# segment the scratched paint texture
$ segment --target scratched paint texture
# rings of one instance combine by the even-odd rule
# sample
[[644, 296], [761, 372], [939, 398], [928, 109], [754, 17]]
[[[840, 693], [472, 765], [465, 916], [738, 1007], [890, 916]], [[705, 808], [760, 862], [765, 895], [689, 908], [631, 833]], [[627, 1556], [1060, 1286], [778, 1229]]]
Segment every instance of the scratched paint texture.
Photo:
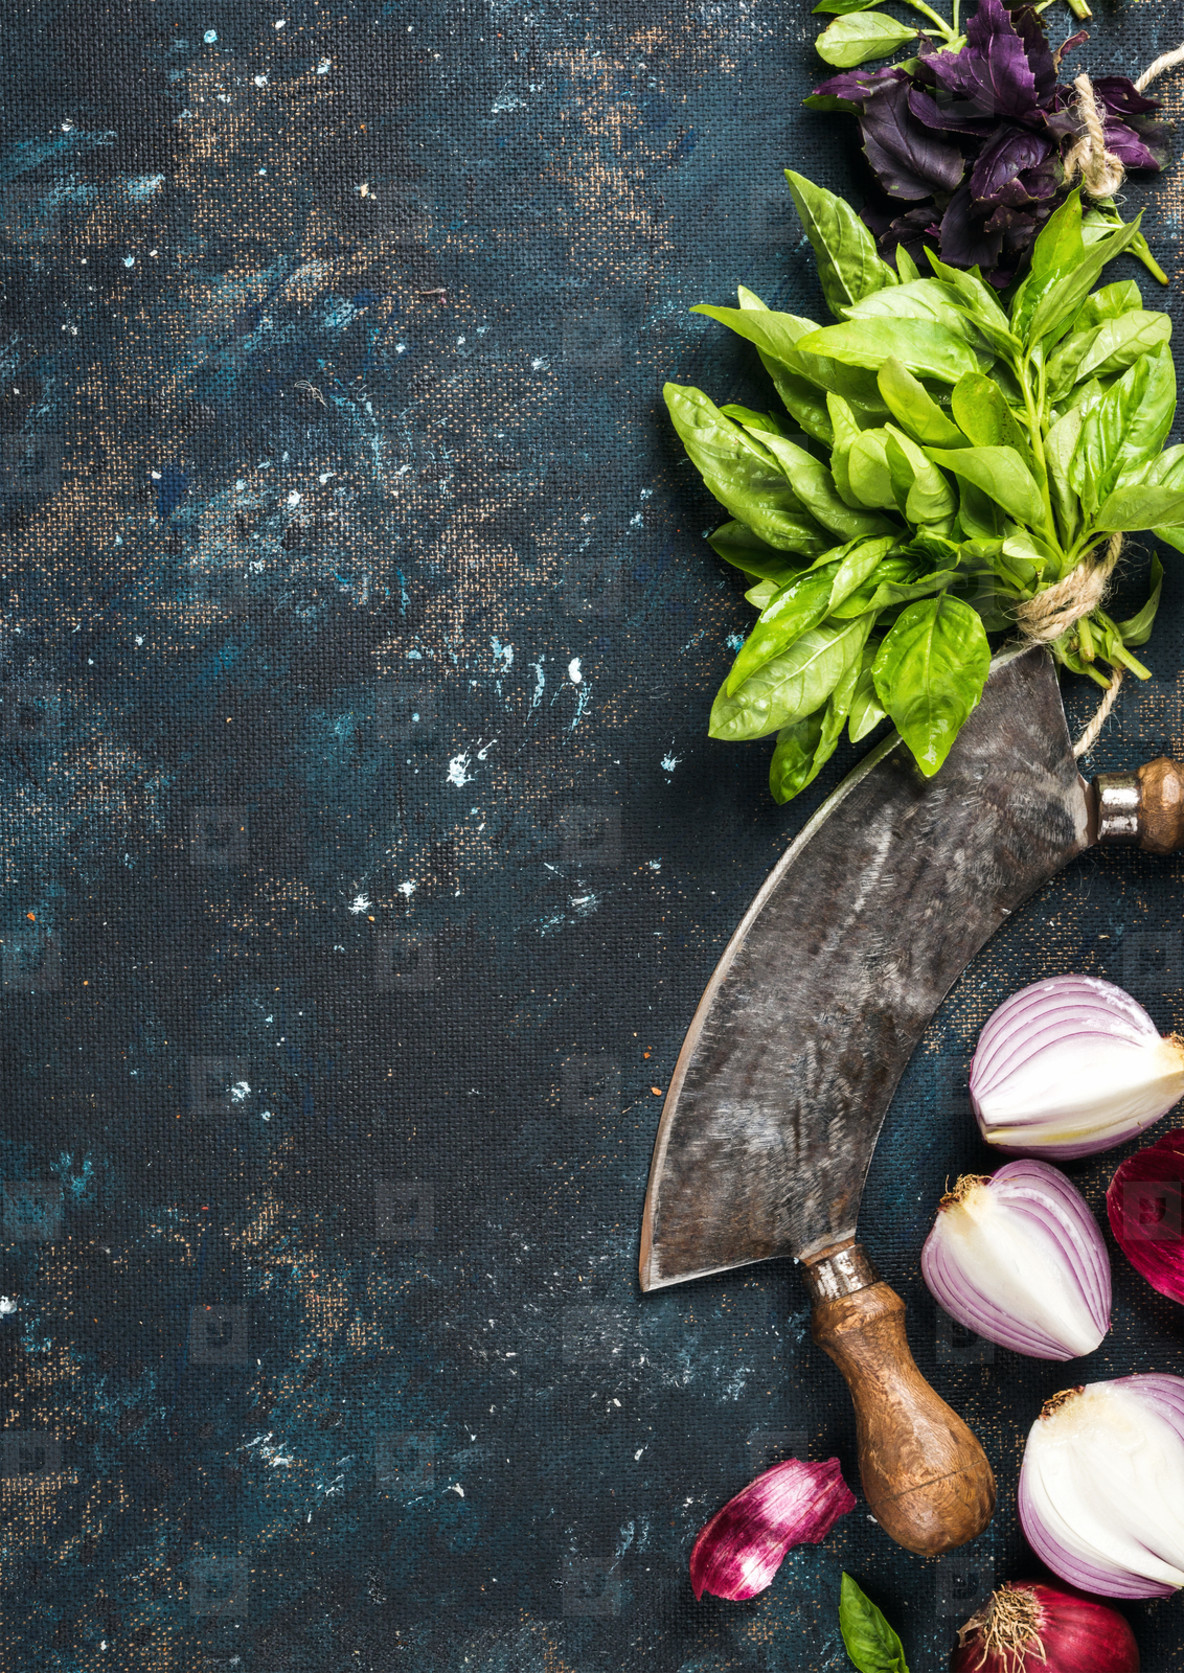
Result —
[[[796, 1448], [854, 1469], [852, 1425], [838, 1374], [812, 1347], [794, 1273], [770, 1267], [641, 1299], [634, 1278], [639, 1213], [659, 1102], [696, 999], [744, 903], [851, 755], [788, 811], [767, 801], [764, 750], [707, 743], [705, 711], [749, 612], [699, 537], [716, 517], [666, 432], [658, 392], [668, 374], [736, 398], [755, 388], [746, 354], [687, 308], [746, 282], [796, 312], [821, 306], [779, 182], [784, 164], [857, 194], [858, 164], [844, 123], [803, 112], [813, 29], [800, 2], [498, 5], [43, 0], [3, 7], [7, 77], [0, 164], [3, 636], [0, 642], [0, 1037], [3, 1041], [4, 1669], [16, 1673], [581, 1672], [822, 1673], [846, 1666], [834, 1619], [840, 1569], [848, 1566], [900, 1624], [915, 1673], [942, 1667], [953, 1629], [991, 1580], [1026, 1570], [1012, 1503], [1022, 1434], [1067, 1371], [995, 1355], [942, 1329], [916, 1275], [918, 1249], [944, 1178], [983, 1163], [965, 1106], [964, 1068], [979, 1025], [1005, 992], [1045, 972], [1084, 968], [1123, 981], [1164, 1025], [1184, 1023], [1179, 863], [1095, 854], [1049, 887], [976, 962], [931, 1029], [895, 1103], [864, 1201], [866, 1243], [909, 1300], [919, 1362], [985, 1438], [1003, 1487], [996, 1524], [963, 1558], [926, 1563], [889, 1546], [859, 1506], [826, 1543], [791, 1554], [769, 1595], [746, 1607], [691, 1599], [685, 1561], [696, 1528], [759, 1467]], [[1150, 688], [1126, 692], [1093, 766], [1183, 749], [1181, 561], [1172, 554]], [[1182, 1368], [1180, 1314], [1118, 1265], [1115, 1333], [1077, 1376]], [[1134, 2], [1099, 19], [1107, 66], [1132, 72], [1177, 38], [1169, 9]], [[1184, 1668], [1177, 1605], [1133, 1610], [1149, 1669]], [[1147, 194], [1151, 239], [1179, 284], [1180, 175]], [[1073, 1169], [1097, 1205], [1114, 1158]]]

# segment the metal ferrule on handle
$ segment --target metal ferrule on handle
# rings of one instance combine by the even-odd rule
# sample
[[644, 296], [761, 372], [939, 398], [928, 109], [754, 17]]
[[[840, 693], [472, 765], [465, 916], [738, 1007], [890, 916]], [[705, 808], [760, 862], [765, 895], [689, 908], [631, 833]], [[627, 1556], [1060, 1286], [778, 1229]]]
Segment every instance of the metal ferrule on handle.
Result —
[[1110, 845], [1130, 845], [1155, 854], [1169, 854], [1184, 848], [1184, 766], [1162, 757], [1131, 772], [1098, 775], [1092, 785], [1098, 843]]

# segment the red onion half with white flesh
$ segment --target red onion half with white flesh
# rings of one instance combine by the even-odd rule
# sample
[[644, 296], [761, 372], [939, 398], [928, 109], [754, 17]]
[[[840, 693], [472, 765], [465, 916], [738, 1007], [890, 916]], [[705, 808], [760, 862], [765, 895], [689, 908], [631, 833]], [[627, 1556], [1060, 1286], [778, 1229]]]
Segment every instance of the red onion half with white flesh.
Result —
[[1116, 985], [1088, 976], [1062, 976], [1038, 982], [1015, 993], [994, 1012], [981, 1033], [970, 1073], [970, 1098], [985, 1141], [1007, 1152], [1067, 1159], [1088, 1155], [1121, 1144], [1163, 1117], [1184, 1094], [1184, 1042], [1175, 1036], [1163, 1038], [1143, 1007]]
[[1111, 1278], [1109, 1259], [1098, 1225], [1079, 1191], [1055, 1167], [1035, 1159], [1008, 1163], [991, 1177], [965, 1176], [943, 1198], [920, 1260], [927, 1287], [949, 1315], [982, 1337], [1024, 1355], [1062, 1361], [1095, 1351], [1110, 1328]]
[[1140, 1673], [1140, 1657], [1131, 1628], [1123, 1616], [1109, 1606], [1075, 1592], [1036, 1582], [1004, 1584], [959, 1631], [958, 1646], [951, 1659], [951, 1673]]
[[1167, 1597], [1184, 1585], [1184, 1378], [1153, 1372], [1067, 1390], [1046, 1402], [1027, 1439], [1019, 1483], [1018, 1506], [1023, 1531], [1036, 1554], [1058, 1577], [1087, 1592], [1111, 1598]]

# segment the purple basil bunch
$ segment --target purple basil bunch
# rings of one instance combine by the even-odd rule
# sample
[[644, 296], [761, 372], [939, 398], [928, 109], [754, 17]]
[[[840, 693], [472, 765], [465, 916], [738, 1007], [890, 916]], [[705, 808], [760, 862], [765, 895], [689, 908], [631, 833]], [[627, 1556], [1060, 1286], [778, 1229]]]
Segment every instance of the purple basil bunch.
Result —
[[[865, 151], [881, 193], [864, 214], [886, 255], [902, 245], [918, 260], [925, 245], [933, 246], [947, 264], [978, 268], [1001, 287], [1026, 263], [1039, 230], [1070, 189], [1065, 160], [1082, 133], [1074, 88], [1058, 84], [1059, 67], [1067, 52], [1087, 37], [1079, 33], [1053, 52], [1038, 14], [1030, 5], [1011, 12], [998, 0], [980, 0], [960, 51], [940, 50], [923, 40], [917, 58], [881, 69], [848, 69], [824, 82], [807, 103], [816, 108], [847, 111], [858, 116]], [[1105, 76], [1092, 81], [1108, 149], [1129, 169], [1159, 171], [1166, 153], [1164, 129], [1146, 118], [1160, 107], [1123, 76]]]

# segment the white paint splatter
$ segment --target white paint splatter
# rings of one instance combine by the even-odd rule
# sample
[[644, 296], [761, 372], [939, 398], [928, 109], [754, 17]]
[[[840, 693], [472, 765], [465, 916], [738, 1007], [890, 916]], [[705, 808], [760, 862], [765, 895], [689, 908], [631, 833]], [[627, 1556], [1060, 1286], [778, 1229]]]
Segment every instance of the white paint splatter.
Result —
[[674, 755], [672, 751], [668, 751], [662, 759], [660, 764], [665, 773], [672, 774], [682, 759]]
[[457, 787], [462, 787], [468, 783], [473, 776], [468, 771], [471, 761], [471, 757], [468, 751], [462, 751], [450, 760], [446, 781]]
[[495, 672], [500, 673], [507, 672], [512, 666], [514, 659], [514, 647], [509, 644], [503, 645], [496, 636], [492, 636], [491, 641], [495, 662]]
[[230, 1088], [230, 1095], [233, 1101], [241, 1103], [249, 1096], [251, 1089], [248, 1083], [245, 1080], [234, 1083]]
[[573, 684], [578, 685], [582, 683], [583, 678], [580, 658], [574, 658], [569, 662], [568, 669], [568, 678]]
[[447, 1490], [454, 1492], [463, 1499], [465, 1496], [463, 1487], [456, 1483], [451, 1484]]
[[7, 1316], [16, 1312], [18, 1304], [14, 1298], [5, 1295], [0, 1297], [0, 1316]]
[[398, 885], [398, 892], [403, 894], [408, 901], [417, 888], [416, 882], [412, 880], [408, 880]]
[[537, 662], [530, 664], [536, 675], [536, 681], [530, 706], [532, 711], [538, 708], [542, 700], [545, 688], [545, 679], [543, 668], [544, 659], [541, 655]]
[[360, 914], [369, 911], [372, 903], [368, 897], [361, 893], [359, 893], [350, 904], [349, 909], [352, 914]]

